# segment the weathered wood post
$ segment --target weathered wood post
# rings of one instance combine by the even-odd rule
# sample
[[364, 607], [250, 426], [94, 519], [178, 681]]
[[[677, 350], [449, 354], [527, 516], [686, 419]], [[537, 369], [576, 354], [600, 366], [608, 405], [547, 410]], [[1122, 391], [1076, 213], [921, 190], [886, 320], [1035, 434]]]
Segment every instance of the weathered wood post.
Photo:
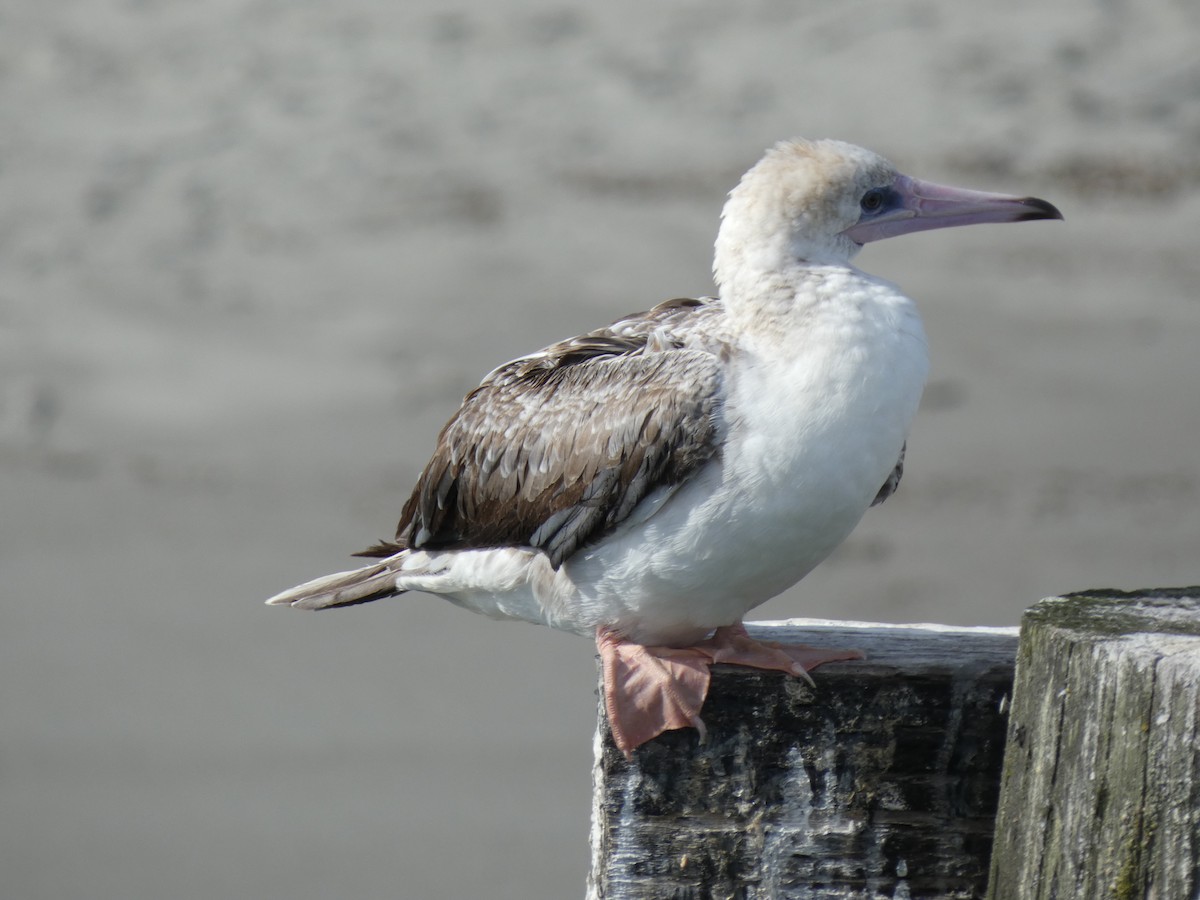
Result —
[[1091, 592], [1043, 601], [1026, 614], [1023, 623], [989, 893], [990, 900], [1141, 900], [1193, 900], [1200, 891], [1200, 587], [1131, 593]]
[[1017, 629], [968, 629], [939, 626], [894, 626], [797, 620], [750, 628], [756, 637], [864, 650], [867, 660], [826, 665], [815, 672], [816, 691], [792, 677], [717, 666], [703, 714], [709, 733], [703, 745], [694, 730], [672, 731], [636, 750], [630, 763], [613, 746], [601, 707], [596, 742], [591, 872], [588, 895], [595, 900], [702, 898], [861, 900], [868, 898], [978, 898], [985, 891], [1005, 734], [1004, 703], [1011, 689]]

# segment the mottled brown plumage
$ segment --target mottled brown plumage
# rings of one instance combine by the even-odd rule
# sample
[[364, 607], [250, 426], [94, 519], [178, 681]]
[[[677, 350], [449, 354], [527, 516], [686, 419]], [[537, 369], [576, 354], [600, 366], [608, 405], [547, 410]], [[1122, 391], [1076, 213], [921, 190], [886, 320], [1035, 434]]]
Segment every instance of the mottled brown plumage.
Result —
[[521, 546], [543, 549], [555, 568], [581, 546], [610, 532], [654, 489], [679, 485], [717, 451], [721, 342], [703, 329], [681, 328], [683, 320], [712, 315], [715, 309], [705, 300], [678, 299], [508, 363], [489, 374], [441, 431], [436, 448], [403, 511], [394, 541], [380, 543], [358, 555], [389, 556], [403, 549], [450, 549]]

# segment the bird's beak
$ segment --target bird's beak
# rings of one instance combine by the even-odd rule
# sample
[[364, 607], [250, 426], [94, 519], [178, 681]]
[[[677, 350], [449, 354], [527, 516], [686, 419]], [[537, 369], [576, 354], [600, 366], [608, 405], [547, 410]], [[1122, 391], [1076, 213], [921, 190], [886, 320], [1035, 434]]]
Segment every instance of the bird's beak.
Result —
[[897, 175], [887, 202], [876, 213], [864, 212], [860, 221], [841, 233], [859, 244], [919, 231], [973, 224], [1012, 222], [1041, 219], [1063, 219], [1061, 212], [1049, 202], [1034, 197], [1020, 197], [961, 189], [922, 181], [903, 175]]

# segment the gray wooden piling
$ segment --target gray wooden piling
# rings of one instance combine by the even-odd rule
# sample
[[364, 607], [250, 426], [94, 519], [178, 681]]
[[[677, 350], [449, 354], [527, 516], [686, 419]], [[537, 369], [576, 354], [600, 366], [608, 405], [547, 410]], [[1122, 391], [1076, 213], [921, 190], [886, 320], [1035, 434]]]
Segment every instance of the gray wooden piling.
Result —
[[612, 743], [601, 707], [596, 738], [591, 870], [587, 895], [594, 900], [710, 898], [841, 900], [876, 898], [974, 898], [982, 896], [987, 877], [1006, 726], [1004, 708], [1012, 683], [1017, 630], [882, 625], [795, 620], [750, 628], [758, 638], [865, 650], [867, 660], [825, 665], [814, 672], [816, 691], [794, 677], [717, 666], [703, 713], [709, 735], [702, 745], [693, 729], [668, 733], [636, 750], [628, 762]]
[[1200, 894], [1200, 587], [1124, 593], [1107, 590], [1045, 600], [1026, 613], [1023, 623], [989, 893], [990, 900], [1128, 900], [1144, 898], [1191, 900]]

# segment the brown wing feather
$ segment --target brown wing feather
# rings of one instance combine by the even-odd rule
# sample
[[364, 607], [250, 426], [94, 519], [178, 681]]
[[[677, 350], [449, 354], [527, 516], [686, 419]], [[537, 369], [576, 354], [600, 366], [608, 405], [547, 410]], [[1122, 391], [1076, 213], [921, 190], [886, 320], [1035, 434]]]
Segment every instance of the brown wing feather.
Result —
[[584, 544], [614, 529], [656, 487], [681, 483], [716, 452], [721, 382], [716, 339], [702, 340], [678, 328], [683, 321], [715, 311], [703, 301], [678, 300], [507, 364], [489, 375], [442, 430], [436, 448], [402, 513], [395, 542], [382, 543], [360, 555], [381, 555], [405, 547], [435, 549], [532, 545], [545, 551], [555, 567]]
[[906, 450], [906, 443], [902, 446], [899, 458], [894, 468], [872, 502], [872, 506], [882, 503], [890, 497], [897, 489], [903, 475]]

